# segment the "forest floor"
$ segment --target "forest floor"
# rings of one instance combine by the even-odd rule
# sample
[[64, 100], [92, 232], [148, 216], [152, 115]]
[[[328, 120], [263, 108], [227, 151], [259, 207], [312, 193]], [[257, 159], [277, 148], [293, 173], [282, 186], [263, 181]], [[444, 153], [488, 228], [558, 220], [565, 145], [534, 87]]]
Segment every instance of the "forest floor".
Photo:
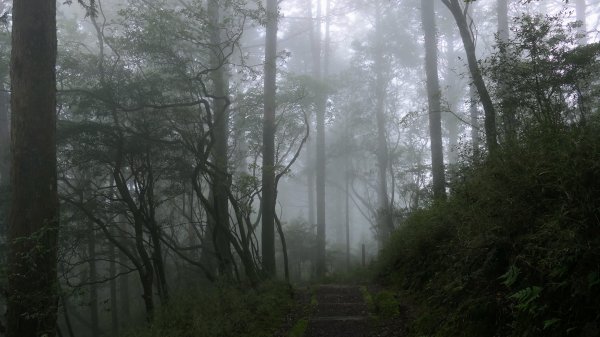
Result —
[[296, 326], [292, 327], [285, 335], [292, 337], [380, 337], [405, 336], [406, 310], [400, 308], [397, 314], [390, 317], [383, 317], [376, 312], [371, 295], [377, 290], [362, 286], [334, 284], [336, 285], [318, 285], [305, 289], [299, 289], [297, 299], [300, 307], [305, 308], [302, 314], [297, 314], [296, 322]]

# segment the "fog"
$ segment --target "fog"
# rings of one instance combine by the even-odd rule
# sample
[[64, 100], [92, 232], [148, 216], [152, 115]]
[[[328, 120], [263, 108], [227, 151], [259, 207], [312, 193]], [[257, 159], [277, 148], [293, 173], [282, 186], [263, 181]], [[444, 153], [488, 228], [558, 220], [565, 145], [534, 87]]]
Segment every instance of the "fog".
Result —
[[[452, 173], [460, 170], [462, 163], [475, 162], [517, 137], [529, 119], [511, 116], [505, 99], [512, 83], [502, 78], [503, 55], [499, 46], [521, 36], [524, 17], [553, 17], [572, 37], [555, 46], [567, 50], [599, 41], [600, 1], [511, 1], [503, 14], [502, 1], [292, 0], [207, 0], [97, 0], [90, 2], [57, 2], [56, 121], [56, 173], [60, 209], [58, 246], [59, 326], [63, 336], [114, 336], [128, 329], [141, 326], [183, 289], [229, 282], [253, 286], [272, 277], [300, 285], [366, 268], [376, 259], [387, 241], [409, 216], [451, 196]], [[0, 166], [2, 242], [6, 243], [10, 198], [10, 122], [12, 3], [0, 1], [0, 78], [3, 84], [0, 105]], [[583, 100], [563, 92], [565, 105], [572, 111], [581, 108]], [[565, 116], [567, 126], [583, 117]], [[463, 19], [466, 31], [458, 30]]]

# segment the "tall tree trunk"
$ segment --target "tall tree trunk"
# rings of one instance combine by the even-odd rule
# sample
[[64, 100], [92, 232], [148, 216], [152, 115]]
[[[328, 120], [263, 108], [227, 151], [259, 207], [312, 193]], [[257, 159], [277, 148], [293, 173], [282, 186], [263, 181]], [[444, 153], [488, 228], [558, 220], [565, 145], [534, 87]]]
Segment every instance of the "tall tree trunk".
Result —
[[[312, 133], [307, 140], [306, 145], [307, 167], [307, 189], [308, 197], [307, 195], [308, 209], [308, 221], [311, 226], [316, 226], [315, 193], [316, 182], [315, 171], [315, 154], [312, 149], [313, 138]], [[318, 61], [318, 57], [316, 57], [314, 45], [315, 43], [314, 22], [312, 21], [312, 0], [307, 0], [307, 17], [311, 18], [309, 22], [310, 26], [310, 30], [311, 48], [313, 60], [313, 73], [314, 71], [314, 64]], [[309, 123], [313, 126], [312, 115], [309, 118]]]
[[311, 149], [312, 141], [307, 141], [306, 147], [307, 163], [306, 167], [307, 181], [307, 187], [308, 217], [308, 221], [311, 226], [314, 226], [316, 223], [315, 208], [315, 177], [314, 168], [315, 168], [313, 151]]
[[437, 61], [437, 44], [434, 3], [429, 0], [422, 0], [422, 23], [424, 31], [425, 41], [425, 66], [427, 81], [427, 89], [429, 108], [429, 125], [431, 148], [433, 187], [433, 195], [435, 200], [442, 200], [446, 198], [445, 185], [445, 178], [443, 156], [443, 150], [441, 130], [441, 92], [439, 84]]
[[[323, 277], [326, 272], [326, 235], [325, 212], [325, 160], [325, 118], [326, 104], [327, 96], [322, 92], [318, 92], [316, 96], [316, 159], [315, 163], [316, 183], [317, 241], [316, 258], [316, 273], [317, 277]], [[313, 44], [313, 68], [315, 80], [323, 80], [321, 69], [321, 21], [322, 19], [321, 2], [317, 0], [316, 30], [314, 31]]]
[[477, 96], [477, 91], [474, 85], [471, 84], [469, 87], [469, 109], [471, 129], [471, 136], [473, 151], [474, 156], [478, 156], [479, 152], [480, 143], [479, 132], [479, 117], [478, 104], [479, 100]]
[[387, 178], [387, 171], [389, 163], [388, 147], [387, 142], [385, 109], [386, 89], [387, 81], [384, 73], [386, 67], [383, 53], [384, 51], [384, 45], [381, 18], [382, 14], [381, 1], [377, 0], [376, 6], [375, 19], [376, 41], [374, 62], [376, 81], [375, 93], [376, 97], [375, 110], [377, 129], [377, 152], [378, 174], [378, 231], [380, 244], [384, 242], [385, 238], [389, 237], [394, 228], [391, 205], [389, 200]]
[[[119, 336], [119, 319], [118, 296], [117, 279], [116, 281], [117, 273], [116, 260], [117, 258], [114, 245], [110, 242], [108, 242], [109, 275], [110, 280], [109, 284], [110, 292], [110, 302], [111, 324], [111, 336]], [[113, 229], [113, 233], [115, 232]]]
[[459, 0], [441, 0], [451, 12], [455, 20], [458, 27], [466, 54], [469, 68], [473, 82], [476, 88], [482, 103], [484, 110], [484, 124], [486, 143], [489, 153], [493, 155], [496, 151], [498, 146], [497, 140], [496, 121], [496, 115], [494, 106], [484, 81], [477, 59], [474, 41], [469, 25], [467, 14], [464, 10]]
[[586, 0], [575, 0], [576, 12], [576, 19], [581, 22], [581, 26], [578, 29], [578, 34], [582, 36], [580, 38], [578, 42], [580, 45], [587, 45], [587, 36], [586, 11], [587, 9]]
[[450, 113], [445, 114], [444, 123], [448, 132], [448, 139], [447, 160], [448, 164], [456, 164], [458, 160], [459, 124], [459, 120], [456, 114], [459, 100], [463, 91], [460, 86], [455, 85], [455, 83], [460, 83], [454, 73], [456, 65], [456, 51], [454, 48], [454, 35], [452, 31], [447, 31], [445, 35], [446, 41], [446, 59], [447, 63], [445, 88], [447, 86], [447, 92], [446, 97]]
[[96, 254], [96, 238], [93, 223], [88, 220], [88, 256], [89, 276], [88, 280], [89, 284], [89, 301], [90, 311], [91, 333], [93, 337], [99, 337], [99, 326], [98, 303], [98, 284], [96, 283], [98, 279], [97, 275]]
[[509, 0], [497, 0], [497, 7], [498, 25], [497, 29], [498, 39], [502, 42], [508, 42], [509, 36], [509, 29], [508, 10], [508, 6]]
[[262, 261], [264, 273], [270, 277], [274, 277], [276, 272], [275, 257], [275, 235], [274, 231], [275, 211], [275, 147], [274, 140], [276, 128], [275, 122], [276, 100], [276, 74], [278, 15], [278, 8], [277, 0], [267, 0], [266, 5], [266, 9], [267, 17], [266, 22], [264, 78], [264, 107], [263, 130], [263, 154], [262, 177], [262, 231], [261, 235], [262, 241]]
[[[10, 120], [9, 113], [10, 95], [7, 93], [2, 91], [0, 94], [0, 231], [5, 234], [6, 232], [8, 220], [7, 212], [9, 208], [9, 203], [10, 197], [9, 193], [10, 177], [10, 131], [9, 126]], [[0, 257], [1, 263], [6, 264], [5, 256]], [[4, 88], [0, 86], [0, 90]], [[6, 244], [2, 241], [2, 245]], [[3, 246], [1, 250], [5, 250]]]
[[214, 131], [214, 145], [212, 154], [215, 166], [211, 188], [213, 194], [214, 218], [212, 224], [212, 238], [218, 262], [218, 273], [226, 277], [230, 277], [232, 272], [232, 258], [228, 233], [230, 229], [228, 192], [229, 188], [228, 177], [228, 151], [229, 119], [228, 98], [229, 94], [225, 60], [222, 51], [221, 14], [221, 0], [208, 0], [208, 14], [210, 22], [210, 39], [213, 50], [211, 54], [211, 63], [214, 70], [211, 74], [214, 94], [217, 98], [213, 101], [215, 114]]
[[[125, 329], [130, 322], [131, 318], [130, 299], [131, 301], [130, 290], [130, 282], [127, 265], [128, 259], [120, 249], [118, 255], [120, 267], [119, 270], [122, 275], [119, 278], [119, 287], [120, 309], [121, 327]], [[119, 218], [122, 219], [121, 215]], [[125, 241], [124, 239], [121, 240]]]
[[12, 121], [11, 206], [8, 233], [9, 254], [8, 258], [7, 337], [24, 337], [55, 336], [57, 312], [57, 242], [59, 222], [59, 207], [57, 191], [56, 152], [56, 90], [55, 71], [57, 46], [56, 33], [56, 2], [43, 0], [14, 0], [13, 5], [13, 17], [11, 63], [11, 76], [12, 96], [11, 101]]
[[346, 265], [346, 270], [349, 271], [350, 269], [350, 189], [350, 167], [351, 163], [350, 156], [350, 149], [349, 144], [350, 140], [349, 131], [349, 122], [347, 116], [344, 122], [344, 142], [345, 146], [344, 157], [345, 164], [344, 181], [345, 186], [344, 190], [345, 204], [344, 206], [345, 210], [345, 223]]

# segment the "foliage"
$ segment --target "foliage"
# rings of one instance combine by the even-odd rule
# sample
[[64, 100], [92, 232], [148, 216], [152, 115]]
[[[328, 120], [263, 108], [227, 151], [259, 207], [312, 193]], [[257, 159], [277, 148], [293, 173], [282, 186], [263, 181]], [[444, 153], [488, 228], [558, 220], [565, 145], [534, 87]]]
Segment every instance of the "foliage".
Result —
[[585, 125], [563, 126], [558, 133], [538, 128], [523, 136], [522, 143], [502, 150], [498, 157], [481, 162], [464, 163], [459, 167], [450, 187], [452, 194], [447, 202], [438, 203], [427, 209], [414, 212], [394, 235], [382, 252], [378, 274], [381, 281], [398, 287], [422, 304], [412, 332], [436, 336], [591, 336], [598, 332], [597, 322], [600, 317], [600, 290], [598, 278], [600, 249], [600, 210], [596, 207], [600, 202], [600, 125], [596, 115]]
[[145, 328], [127, 333], [124, 337], [211, 337], [242, 336], [251, 337], [272, 335], [282, 323], [286, 314], [291, 308], [293, 303], [289, 286], [281, 283], [266, 283], [255, 289], [243, 289], [223, 285], [210, 289], [198, 289], [180, 294], [174, 297], [168, 305], [162, 308], [151, 325]]
[[580, 46], [577, 31], [580, 22], [564, 25], [562, 15], [561, 12], [555, 16], [525, 15], [515, 19], [515, 24], [511, 27], [513, 38], [509, 41], [498, 41], [498, 51], [487, 60], [487, 74], [498, 84], [496, 91], [501, 100], [500, 105], [505, 118], [505, 129], [509, 127], [506, 120], [507, 114], [514, 114], [511, 128], [525, 132], [528, 128], [542, 125], [546, 127], [559, 126], [573, 121], [584, 120], [597, 107], [598, 87], [594, 80], [599, 67], [600, 44], [596, 43]]

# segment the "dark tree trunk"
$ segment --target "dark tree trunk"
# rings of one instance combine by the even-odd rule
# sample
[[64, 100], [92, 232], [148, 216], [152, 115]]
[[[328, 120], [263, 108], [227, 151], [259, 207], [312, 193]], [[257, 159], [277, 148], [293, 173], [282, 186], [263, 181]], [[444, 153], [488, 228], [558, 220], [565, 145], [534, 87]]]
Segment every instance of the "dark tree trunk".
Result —
[[[120, 327], [127, 328], [130, 322], [131, 316], [130, 303], [131, 297], [130, 293], [129, 274], [127, 274], [128, 269], [127, 268], [128, 259], [126, 255], [120, 249], [118, 255], [120, 267], [119, 272], [123, 274], [119, 278], [119, 285], [118, 283], [120, 302], [120, 313], [121, 322]], [[121, 216], [120, 219], [124, 220]]]
[[274, 135], [275, 137], [276, 83], [276, 56], [277, 41], [278, 17], [277, 0], [267, 0], [266, 7], [267, 18], [265, 43], [264, 88], [264, 109], [263, 132], [263, 156], [262, 179], [262, 259], [264, 273], [269, 277], [274, 277], [276, 269], [275, 262], [275, 224], [275, 152]]
[[13, 5], [13, 18], [11, 64], [12, 157], [11, 178], [12, 193], [8, 237], [9, 252], [8, 259], [7, 337], [24, 337], [55, 336], [57, 312], [57, 244], [59, 217], [56, 164], [56, 90], [55, 71], [57, 43], [56, 36], [56, 5], [55, 1], [35, 0], [14, 0]]
[[99, 337], [99, 327], [98, 304], [98, 290], [96, 282], [98, 278], [97, 276], [96, 253], [96, 238], [93, 223], [88, 220], [88, 248], [89, 284], [89, 301], [90, 311], [91, 333], [93, 337]]
[[[2, 233], [6, 233], [8, 218], [7, 212], [8, 214], [10, 195], [9, 189], [10, 183], [10, 131], [9, 126], [10, 120], [9, 113], [10, 95], [5, 92], [0, 92], [0, 230]], [[2, 263], [6, 263], [4, 241], [1, 248], [3, 252], [0, 260]]]
[[466, 53], [468, 64], [472, 79], [481, 100], [484, 110], [484, 124], [486, 144], [490, 154], [494, 154], [498, 146], [496, 133], [496, 115], [494, 106], [484, 81], [476, 56], [476, 52], [473, 37], [469, 25], [467, 14], [464, 10], [460, 0], [441, 0], [451, 12], [457, 24]]
[[111, 328], [111, 332], [112, 336], [119, 336], [119, 313], [117, 291], [118, 293], [116, 276], [117, 272], [115, 247], [109, 241], [108, 244], [109, 274], [110, 280], [109, 284], [110, 292]]
[[425, 39], [425, 66], [427, 81], [427, 88], [429, 108], [429, 125], [431, 148], [433, 187], [433, 191], [434, 199], [441, 200], [446, 199], [445, 184], [445, 177], [443, 157], [443, 150], [441, 128], [441, 92], [439, 84], [437, 61], [437, 44], [434, 3], [429, 0], [422, 0], [422, 21]]
[[471, 137], [473, 149], [473, 154], [477, 156], [479, 153], [480, 142], [479, 133], [479, 116], [477, 91], [474, 85], [469, 85], [469, 109], [471, 129]]
[[211, 54], [211, 63], [214, 70], [211, 74], [213, 85], [214, 94], [217, 98], [213, 101], [215, 114], [214, 131], [214, 144], [212, 156], [215, 164], [215, 170], [211, 187], [213, 195], [214, 216], [211, 222], [212, 228], [211, 233], [216, 255], [218, 262], [218, 273], [226, 277], [230, 277], [232, 270], [232, 259], [230, 245], [228, 238], [230, 229], [228, 199], [227, 191], [229, 190], [228, 177], [228, 138], [229, 134], [228, 83], [225, 61], [222, 56], [221, 18], [220, 0], [208, 0], [208, 13], [210, 20], [210, 39], [213, 50]]

